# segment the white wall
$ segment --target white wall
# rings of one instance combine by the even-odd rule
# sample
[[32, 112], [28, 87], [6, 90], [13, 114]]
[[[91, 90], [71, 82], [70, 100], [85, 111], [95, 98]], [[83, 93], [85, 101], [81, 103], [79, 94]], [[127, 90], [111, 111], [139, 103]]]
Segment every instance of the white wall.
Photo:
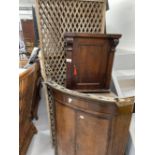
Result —
[[19, 0], [19, 4], [20, 6], [25, 5], [23, 6], [27, 5], [25, 6], [30, 5], [32, 6], [34, 3], [35, 5], [35, 0]]
[[[114, 71], [123, 69], [127, 71], [125, 73], [128, 75], [128, 72], [131, 73], [127, 70], [134, 70], [135, 66], [134, 56], [135, 54], [135, 7], [134, 0], [109, 0], [109, 3], [110, 9], [106, 14], [106, 25], [107, 33], [118, 33], [122, 34], [122, 37], [118, 46], [117, 47], [117, 51], [115, 57], [114, 64], [114, 68], [113, 66]], [[126, 154], [127, 155], [135, 155], [135, 151], [134, 134], [134, 117], [132, 117], [132, 119], [130, 129], [130, 138], [127, 149]], [[115, 87], [117, 82], [119, 88], [128, 88], [124, 86], [119, 86], [120, 85], [119, 81], [114, 81], [115, 85]], [[131, 86], [130, 94], [134, 94], [134, 85], [135, 84], [131, 85]], [[128, 80], [126, 80], [126, 84], [130, 84]], [[128, 79], [134, 81], [134, 77], [133, 79]], [[120, 90], [123, 91], [123, 89]]]
[[135, 4], [134, 0], [109, 0], [109, 4], [110, 10], [106, 12], [106, 17], [107, 33], [118, 33], [122, 34], [122, 39], [121, 37], [120, 42], [118, 46], [118, 49], [129, 51], [130, 51], [134, 52], [135, 50], [135, 13]]

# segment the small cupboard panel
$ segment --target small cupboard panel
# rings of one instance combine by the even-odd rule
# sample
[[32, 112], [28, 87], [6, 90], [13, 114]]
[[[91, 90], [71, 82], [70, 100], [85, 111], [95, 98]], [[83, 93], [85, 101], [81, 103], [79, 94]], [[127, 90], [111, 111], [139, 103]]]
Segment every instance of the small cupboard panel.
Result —
[[109, 129], [110, 121], [105, 119], [101, 119], [96, 117], [79, 112], [77, 115], [77, 127], [76, 147], [76, 155], [106, 155], [108, 148], [108, 147]]
[[75, 114], [74, 110], [71, 109], [67, 107], [62, 104], [58, 103], [56, 103], [56, 129], [57, 135], [56, 134], [57, 143], [57, 151], [58, 155], [74, 155], [75, 151], [74, 148], [75, 148], [74, 144], [75, 145]]

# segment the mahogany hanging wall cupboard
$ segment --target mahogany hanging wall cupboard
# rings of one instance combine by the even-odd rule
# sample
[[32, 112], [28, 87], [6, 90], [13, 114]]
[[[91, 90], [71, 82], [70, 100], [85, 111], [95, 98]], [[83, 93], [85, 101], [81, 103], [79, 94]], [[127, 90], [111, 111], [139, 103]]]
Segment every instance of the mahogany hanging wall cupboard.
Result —
[[65, 33], [64, 37], [65, 39], [65, 45], [67, 68], [66, 87], [70, 89], [76, 90], [84, 92], [93, 91], [100, 92], [109, 91], [111, 79], [111, 75], [115, 49], [119, 42], [120, 34], [107, 34], [107, 35], [99, 33], [69, 33]]

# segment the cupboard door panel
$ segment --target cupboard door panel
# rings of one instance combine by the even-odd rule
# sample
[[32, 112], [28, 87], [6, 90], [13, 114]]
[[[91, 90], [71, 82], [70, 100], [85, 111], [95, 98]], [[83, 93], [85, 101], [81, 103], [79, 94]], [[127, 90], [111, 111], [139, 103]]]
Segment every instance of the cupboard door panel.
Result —
[[73, 56], [73, 60], [75, 67], [76, 65], [77, 72], [77, 76], [75, 77], [74, 75], [74, 87], [77, 89], [102, 89], [104, 86], [106, 71], [108, 56], [108, 52], [106, 52], [110, 50], [106, 50], [109, 48], [108, 42], [104, 42], [104, 45], [102, 40], [100, 40], [97, 42], [96, 43], [94, 39], [91, 39], [86, 42], [86, 40], [77, 41], [76, 45], [76, 51], [74, 51]]
[[105, 119], [101, 119], [93, 116], [82, 113], [78, 113], [77, 118], [77, 128], [76, 147], [76, 155], [107, 155], [109, 137], [109, 133], [110, 121]]
[[57, 144], [57, 151], [58, 155], [74, 155], [75, 151], [75, 138], [74, 140], [75, 134], [75, 114], [74, 110], [71, 109], [61, 104], [57, 103], [56, 104], [56, 126]]

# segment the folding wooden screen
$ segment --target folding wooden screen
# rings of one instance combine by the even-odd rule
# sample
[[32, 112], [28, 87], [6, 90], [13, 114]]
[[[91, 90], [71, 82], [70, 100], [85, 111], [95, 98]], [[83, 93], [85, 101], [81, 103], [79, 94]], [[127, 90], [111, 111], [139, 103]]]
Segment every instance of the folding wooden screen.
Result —
[[[38, 21], [39, 32], [40, 40], [40, 44], [42, 51], [40, 59], [41, 61], [42, 74], [45, 81], [49, 81], [53, 80], [59, 84], [65, 86], [66, 68], [66, 61], [64, 49], [64, 32], [82, 32], [97, 33], [101, 32], [104, 33], [105, 22], [106, 0], [36, 0], [36, 5]], [[52, 131], [53, 143], [54, 145], [55, 137], [54, 114], [52, 101], [52, 97], [49, 92], [47, 88], [45, 88], [47, 93], [47, 101], [49, 110], [50, 124]]]

